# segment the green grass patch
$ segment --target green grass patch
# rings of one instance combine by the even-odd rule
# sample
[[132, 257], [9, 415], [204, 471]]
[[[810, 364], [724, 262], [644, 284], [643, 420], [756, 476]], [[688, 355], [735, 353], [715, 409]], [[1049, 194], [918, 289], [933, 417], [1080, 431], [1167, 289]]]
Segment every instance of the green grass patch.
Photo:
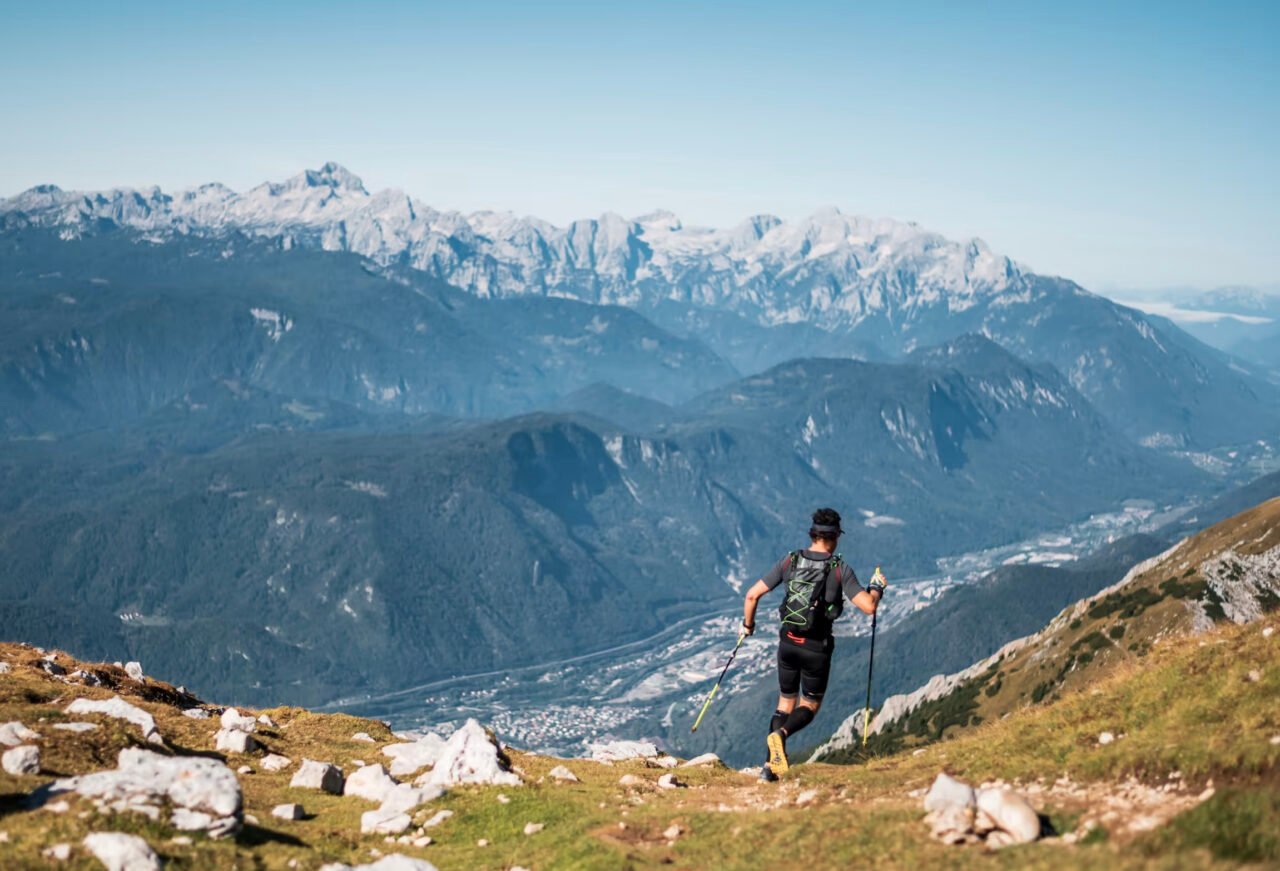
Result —
[[1207, 849], [1215, 858], [1246, 863], [1280, 864], [1280, 790], [1272, 786], [1254, 786], [1245, 788], [1223, 788], [1205, 802], [1175, 818], [1167, 829], [1151, 836], [1146, 845], [1152, 852], [1162, 853], [1199, 848]]
[[1148, 608], [1161, 602], [1163, 598], [1160, 594], [1146, 587], [1138, 587], [1127, 592], [1115, 592], [1105, 597], [1088, 610], [1088, 616], [1094, 620], [1102, 619], [1116, 613], [1126, 620], [1136, 617]]

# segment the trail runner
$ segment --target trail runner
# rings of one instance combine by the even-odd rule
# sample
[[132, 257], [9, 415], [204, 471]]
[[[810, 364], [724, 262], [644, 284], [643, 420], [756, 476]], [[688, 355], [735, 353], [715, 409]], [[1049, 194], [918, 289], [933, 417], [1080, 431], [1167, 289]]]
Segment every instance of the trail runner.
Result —
[[784, 586], [784, 600], [780, 609], [782, 621], [777, 659], [780, 697], [770, 721], [767, 739], [768, 759], [759, 776], [763, 781], [774, 782], [789, 769], [785, 742], [814, 720], [828, 685], [833, 649], [832, 622], [842, 614], [844, 596], [868, 616], [875, 613], [887, 583], [878, 568], [864, 591], [851, 567], [834, 551], [842, 533], [840, 513], [830, 508], [821, 508], [813, 513], [809, 548], [788, 553], [749, 589], [745, 597], [742, 634], [753, 635], [758, 601], [777, 586]]

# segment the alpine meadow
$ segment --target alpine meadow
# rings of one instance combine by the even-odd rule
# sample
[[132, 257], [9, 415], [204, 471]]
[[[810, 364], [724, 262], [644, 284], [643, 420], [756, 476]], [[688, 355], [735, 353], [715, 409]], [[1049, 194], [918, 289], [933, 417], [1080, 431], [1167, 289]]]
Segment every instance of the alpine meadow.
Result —
[[645, 7], [298, 3], [199, 10], [132, 0], [118, 5], [0, 10], [9, 41], [0, 177], [0, 868], [447, 871], [458, 869], [1062, 868], [1280, 868], [1280, 162], [1273, 10], [1100, 6], [864, 9], [825, 3]]

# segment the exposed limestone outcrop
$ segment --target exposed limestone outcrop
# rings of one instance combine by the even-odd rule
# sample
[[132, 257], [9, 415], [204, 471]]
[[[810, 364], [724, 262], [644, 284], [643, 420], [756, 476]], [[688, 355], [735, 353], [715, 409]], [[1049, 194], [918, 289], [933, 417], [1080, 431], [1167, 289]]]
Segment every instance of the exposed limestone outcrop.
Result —
[[168, 757], [139, 748], [126, 748], [120, 751], [117, 769], [56, 780], [32, 794], [32, 803], [39, 807], [60, 796], [75, 794], [91, 801], [102, 811], [140, 813], [158, 821], [168, 810], [171, 825], [184, 830], [201, 830], [216, 838], [231, 834], [239, 829], [242, 821], [242, 794], [235, 773], [219, 760], [202, 757]]

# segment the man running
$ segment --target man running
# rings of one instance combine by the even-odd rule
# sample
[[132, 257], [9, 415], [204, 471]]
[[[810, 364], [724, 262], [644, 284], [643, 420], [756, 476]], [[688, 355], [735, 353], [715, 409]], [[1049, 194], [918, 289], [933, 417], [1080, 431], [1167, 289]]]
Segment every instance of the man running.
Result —
[[770, 721], [767, 742], [769, 757], [760, 774], [761, 780], [772, 782], [789, 769], [784, 742], [811, 722], [820, 707], [828, 682], [834, 643], [831, 624], [842, 612], [844, 595], [866, 614], [874, 614], [887, 583], [878, 568], [865, 591], [860, 585], [854, 572], [834, 551], [842, 532], [840, 514], [832, 508], [821, 508], [813, 513], [809, 549], [789, 553], [747, 591], [744, 602], [743, 635], [753, 635], [758, 599], [776, 587], [786, 582], [778, 654], [779, 701]]

